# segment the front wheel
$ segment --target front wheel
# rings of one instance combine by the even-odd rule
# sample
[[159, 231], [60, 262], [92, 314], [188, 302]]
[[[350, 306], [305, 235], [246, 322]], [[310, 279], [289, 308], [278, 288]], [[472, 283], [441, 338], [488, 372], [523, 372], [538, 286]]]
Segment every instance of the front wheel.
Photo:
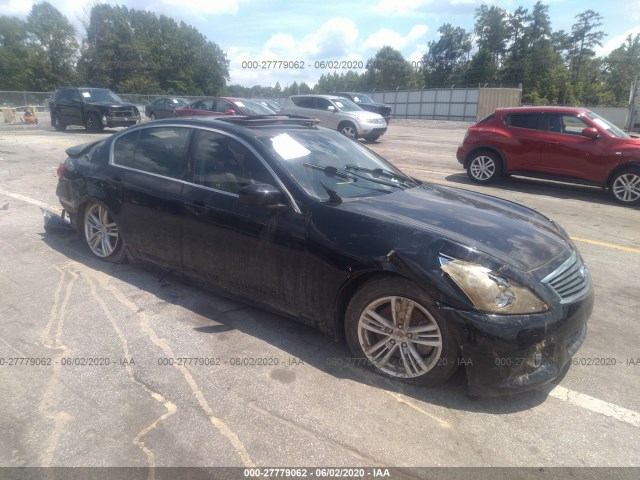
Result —
[[488, 151], [479, 151], [481, 152], [474, 153], [467, 165], [467, 174], [472, 181], [483, 184], [493, 182], [501, 173], [501, 166], [500, 161], [495, 153]]
[[155, 113], [151, 113], [150, 118], [151, 121], [157, 120], [155, 119], [157, 118]]
[[348, 137], [352, 139], [356, 139], [357, 137], [357, 130], [355, 126], [351, 123], [348, 122], [344, 122], [339, 125], [338, 130], [339, 132]]
[[83, 218], [84, 237], [87, 244], [94, 255], [107, 261], [114, 263], [123, 263], [126, 259], [124, 244], [117, 225], [111, 213], [107, 207], [101, 203], [91, 203], [85, 207]]
[[635, 205], [640, 204], [640, 169], [634, 168], [630, 168], [622, 171], [616, 174], [611, 181], [609, 190], [612, 197], [618, 203], [626, 205]]
[[58, 115], [54, 112], [51, 116], [51, 124], [56, 131], [63, 131], [66, 129], [66, 125], [61, 122], [60, 121]]
[[348, 307], [345, 319], [345, 333], [348, 344], [354, 356], [378, 373], [402, 381], [430, 386], [434, 386], [448, 380], [458, 367], [458, 350], [453, 334], [448, 325], [440, 316], [425, 293], [413, 282], [403, 279], [382, 278], [367, 283], [355, 293]]

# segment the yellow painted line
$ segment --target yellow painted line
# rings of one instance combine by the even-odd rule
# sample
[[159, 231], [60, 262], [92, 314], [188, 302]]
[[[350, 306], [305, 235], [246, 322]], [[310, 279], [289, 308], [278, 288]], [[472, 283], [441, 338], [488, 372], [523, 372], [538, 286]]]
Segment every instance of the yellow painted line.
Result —
[[622, 246], [610, 243], [576, 237], [571, 236], [570, 238], [574, 241], [579, 242], [585, 243], [593, 245], [600, 246], [617, 250], [625, 251], [635, 253], [640, 253], [640, 249], [636, 248]]

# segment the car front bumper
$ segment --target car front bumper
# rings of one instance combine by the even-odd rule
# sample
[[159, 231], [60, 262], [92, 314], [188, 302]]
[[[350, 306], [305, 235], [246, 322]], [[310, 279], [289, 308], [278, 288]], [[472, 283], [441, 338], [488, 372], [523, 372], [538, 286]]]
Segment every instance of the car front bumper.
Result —
[[464, 165], [466, 154], [463, 148], [464, 147], [459, 146], [456, 153], [456, 157], [459, 163]]
[[441, 307], [441, 311], [447, 320], [458, 326], [458, 338], [462, 353], [461, 363], [466, 367], [469, 395], [490, 396], [512, 394], [532, 389], [552, 381], [560, 375], [584, 341], [587, 329], [587, 322], [592, 312], [595, 292], [591, 289], [587, 295], [575, 303], [564, 305], [545, 313], [528, 315], [492, 315]]
[[367, 136], [374, 135], [382, 136], [387, 130], [386, 123], [383, 127], [379, 124], [366, 124], [362, 125], [358, 133], [359, 137], [363, 137]]
[[131, 115], [129, 116], [103, 116], [101, 119], [102, 124], [109, 127], [130, 126], [137, 123], [141, 121], [140, 115]]

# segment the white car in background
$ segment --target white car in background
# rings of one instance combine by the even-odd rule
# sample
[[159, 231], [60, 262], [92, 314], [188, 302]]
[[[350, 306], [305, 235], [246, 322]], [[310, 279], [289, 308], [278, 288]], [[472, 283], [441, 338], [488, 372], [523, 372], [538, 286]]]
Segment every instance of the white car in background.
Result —
[[373, 142], [385, 133], [387, 129], [387, 123], [383, 117], [376, 113], [365, 111], [349, 99], [333, 95], [295, 95], [289, 97], [279, 114], [295, 114], [318, 119], [323, 126], [336, 130], [353, 139], [363, 138], [368, 141]]

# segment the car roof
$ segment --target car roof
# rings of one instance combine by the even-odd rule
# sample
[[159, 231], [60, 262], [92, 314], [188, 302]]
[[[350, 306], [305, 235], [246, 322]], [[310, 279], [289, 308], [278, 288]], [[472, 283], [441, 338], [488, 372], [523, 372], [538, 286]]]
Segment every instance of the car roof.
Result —
[[288, 98], [312, 97], [315, 97], [328, 99], [333, 100], [338, 99], [342, 99], [345, 97], [340, 97], [339, 95], [331, 94], [303, 94], [299, 95], [293, 95]]
[[564, 113], [582, 113], [591, 112], [588, 109], [580, 107], [554, 106], [527, 106], [525, 107], [520, 107], [498, 108], [495, 111], [496, 114], [501, 115], [512, 113], [543, 113], [547, 112]]
[[[243, 116], [239, 115], [196, 117], [178, 117], [158, 120], [153, 123], [153, 126], [174, 125], [179, 125], [209, 128], [218, 128], [233, 133], [244, 135], [257, 136], [258, 132], [271, 128], [283, 130], [292, 129], [316, 129], [319, 123], [319, 120], [299, 115], [291, 114], [286, 114], [282, 115], [253, 115]], [[147, 128], [151, 125], [148, 123], [142, 123], [137, 126], [131, 127], [128, 130], [140, 128]]]

